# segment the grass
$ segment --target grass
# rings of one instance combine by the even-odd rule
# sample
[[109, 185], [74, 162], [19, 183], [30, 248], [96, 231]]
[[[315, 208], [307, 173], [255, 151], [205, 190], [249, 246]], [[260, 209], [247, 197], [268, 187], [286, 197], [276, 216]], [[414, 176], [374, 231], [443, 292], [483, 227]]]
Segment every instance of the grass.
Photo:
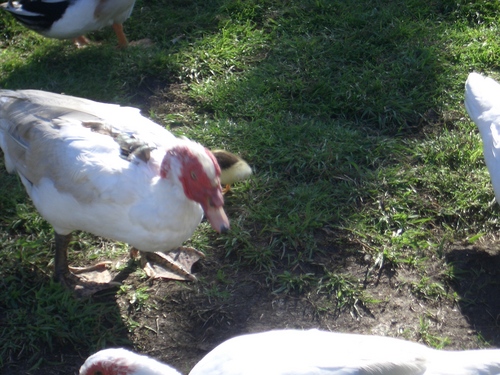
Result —
[[434, 335], [429, 332], [430, 325], [429, 323], [432, 319], [432, 317], [420, 317], [420, 329], [418, 333], [421, 337], [424, 343], [428, 345], [438, 349], [442, 349], [446, 347], [446, 346], [450, 344], [450, 339], [446, 338], [439, 337]]
[[[417, 279], [410, 283], [411, 294], [420, 299], [457, 298], [445, 291], [461, 273], [443, 260], [443, 249], [451, 242], [472, 239], [498, 231], [498, 206], [491, 204], [493, 193], [483, 161], [480, 138], [462, 106], [463, 87], [468, 71], [477, 70], [497, 76], [499, 56], [498, 21], [500, 6], [497, 2], [442, 1], [392, 1], [262, 0], [161, 1], [139, 0], [131, 18], [124, 24], [131, 40], [150, 37], [155, 46], [116, 51], [114, 37], [108, 28], [91, 36], [98, 43], [78, 51], [68, 42], [48, 40], [22, 28], [4, 13], [0, 14], [0, 88], [34, 88], [141, 107], [154, 120], [209, 147], [228, 148], [250, 161], [256, 172], [253, 179], [236, 187], [237, 194], [229, 198], [232, 209], [232, 232], [215, 239], [207, 225], [202, 225], [190, 242], [203, 250], [220, 247], [236, 268], [259, 273], [274, 293], [318, 296], [318, 311], [334, 311], [378, 303], [366, 289], [363, 281], [336, 267], [331, 246], [369, 259], [368, 280], [387, 270], [412, 269]], [[0, 342], [11, 342], [1, 350], [0, 366], [14, 357], [38, 361], [44, 351], [69, 344], [84, 351], [103, 346], [103, 342], [116, 344], [114, 332], [104, 329], [110, 324], [118, 330], [120, 317], [101, 320], [109, 307], [104, 304], [91, 307], [99, 311], [89, 315], [87, 302], [75, 302], [51, 282], [46, 266], [51, 262], [52, 228], [38, 216], [15, 177], [0, 174], [1, 266], [0, 314], [2, 318]], [[96, 257], [114, 256], [113, 247], [82, 233], [83, 251], [70, 254], [74, 260], [84, 259], [94, 250]], [[421, 331], [429, 344], [439, 346], [447, 341], [432, 334], [423, 317]], [[437, 281], [428, 275], [428, 264], [437, 260], [443, 264], [443, 278]], [[173, 95], [172, 103], [155, 104], [148, 99], [162, 90]], [[136, 309], [150, 303], [145, 289], [132, 293]], [[226, 292], [208, 285], [205, 289], [208, 298], [226, 298]], [[44, 310], [40, 300], [57, 306], [60, 316]], [[83, 324], [103, 333], [93, 338], [84, 334]], [[21, 329], [28, 315], [36, 330]]]

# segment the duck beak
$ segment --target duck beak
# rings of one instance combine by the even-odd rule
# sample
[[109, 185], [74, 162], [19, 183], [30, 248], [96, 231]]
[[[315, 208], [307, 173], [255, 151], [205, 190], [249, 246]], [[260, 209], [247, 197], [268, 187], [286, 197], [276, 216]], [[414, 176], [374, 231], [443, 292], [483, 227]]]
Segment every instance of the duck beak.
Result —
[[213, 229], [219, 233], [225, 233], [229, 230], [230, 226], [229, 221], [225, 212], [223, 208], [223, 200], [222, 195], [219, 188], [216, 194], [208, 198], [206, 203], [203, 208], [205, 215], [207, 219], [210, 223]]
[[213, 229], [219, 233], [226, 233], [230, 228], [229, 221], [225, 212], [222, 206], [218, 207], [211, 206], [204, 210], [205, 214]]

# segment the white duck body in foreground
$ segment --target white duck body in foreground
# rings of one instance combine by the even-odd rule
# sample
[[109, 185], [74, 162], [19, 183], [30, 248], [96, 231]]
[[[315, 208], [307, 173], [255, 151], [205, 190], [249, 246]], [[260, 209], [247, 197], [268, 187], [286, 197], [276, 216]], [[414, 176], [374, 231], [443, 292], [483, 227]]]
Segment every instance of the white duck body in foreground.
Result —
[[118, 38], [119, 46], [124, 47], [128, 44], [126, 37], [123, 31], [123, 23], [130, 17], [136, 0], [14, 0], [1, 4], [4, 9], [13, 15], [20, 23], [42, 35], [50, 38], [63, 39], [76, 38], [76, 42], [80, 44], [87, 44], [88, 42], [82, 35], [90, 32], [95, 31], [107, 26], [112, 26]]
[[66, 251], [72, 230], [83, 230], [102, 237], [125, 242], [144, 252], [168, 251], [178, 247], [193, 234], [204, 213], [216, 231], [223, 232], [229, 228], [229, 222], [223, 208], [223, 199], [220, 184], [220, 169], [212, 154], [199, 144], [184, 138], [177, 138], [165, 129], [142, 116], [138, 109], [109, 104], [99, 103], [84, 99], [32, 90], [9, 91], [0, 89], [0, 146], [3, 150], [8, 171], [18, 173], [37, 210], [53, 226], [56, 233], [56, 277], [64, 281], [64, 274], [68, 274]]
[[471, 118], [478, 127], [483, 143], [483, 150], [485, 162], [488, 169], [494, 190], [497, 203], [500, 203], [500, 84], [491, 78], [483, 76], [477, 73], [470, 73], [465, 85], [465, 106]]
[[[500, 350], [440, 351], [413, 342], [387, 337], [328, 332], [316, 330], [278, 330], [235, 337], [219, 345], [194, 366], [189, 375], [253, 375], [257, 374], [272, 375], [416, 375], [459, 375], [500, 374]], [[121, 349], [108, 349], [99, 352], [88, 358], [80, 370], [80, 375], [173, 375], [178, 373], [175, 369], [146, 357]]]

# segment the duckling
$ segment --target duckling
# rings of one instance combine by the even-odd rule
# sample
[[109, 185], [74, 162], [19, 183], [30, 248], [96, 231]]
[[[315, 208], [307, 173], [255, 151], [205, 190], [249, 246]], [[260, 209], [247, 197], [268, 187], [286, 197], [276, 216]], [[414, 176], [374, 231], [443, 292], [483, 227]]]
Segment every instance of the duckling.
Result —
[[252, 175], [252, 170], [248, 163], [238, 156], [232, 153], [225, 150], [217, 149], [212, 151], [220, 167], [221, 171], [220, 180], [222, 185], [226, 187], [223, 188], [223, 194], [229, 193], [230, 189], [230, 185], [248, 178]]
[[129, 18], [136, 0], [10, 0], [8, 2], [0, 4], [0, 6], [10, 13], [21, 23], [26, 27], [46, 37], [60, 39], [74, 39], [74, 43], [79, 47], [90, 43], [84, 35], [89, 32], [98, 30], [111, 24], [117, 36], [119, 47], [126, 47], [128, 42], [123, 30], [123, 22]]

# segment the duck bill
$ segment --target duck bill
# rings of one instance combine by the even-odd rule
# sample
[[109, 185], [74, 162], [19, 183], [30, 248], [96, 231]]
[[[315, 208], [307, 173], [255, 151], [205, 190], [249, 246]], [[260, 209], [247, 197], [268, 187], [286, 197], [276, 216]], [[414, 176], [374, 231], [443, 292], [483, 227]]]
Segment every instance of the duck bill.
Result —
[[228, 231], [230, 227], [229, 221], [227, 216], [222, 206], [217, 206], [219, 207], [208, 205], [208, 207], [204, 207], [205, 216], [210, 223], [213, 229], [219, 233], [224, 233]]

